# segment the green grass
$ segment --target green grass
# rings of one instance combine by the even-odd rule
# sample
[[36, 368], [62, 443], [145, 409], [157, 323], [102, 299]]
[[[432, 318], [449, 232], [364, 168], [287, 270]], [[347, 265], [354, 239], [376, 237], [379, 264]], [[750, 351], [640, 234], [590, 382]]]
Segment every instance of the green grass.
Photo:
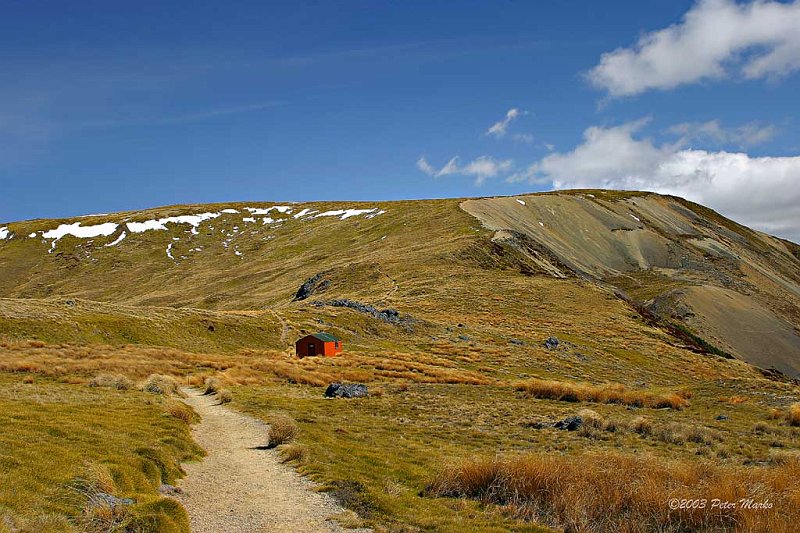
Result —
[[[537, 526], [474, 501], [430, 498], [421, 494], [443, 465], [470, 458], [535, 452], [543, 456], [579, 455], [588, 451], [645, 455], [692, 464], [700, 458], [721, 465], [758, 464], [769, 461], [778, 440], [783, 448], [796, 449], [800, 444], [800, 432], [784, 424], [779, 428], [780, 436], [755, 434], [752, 425], [768, 418], [768, 408], [761, 404], [758, 385], [738, 384], [747, 399], [742, 404], [725, 401], [733, 386], [709, 386], [696, 390], [690, 407], [682, 411], [642, 409], [631, 410], [619, 405], [591, 405], [592, 409], [603, 419], [614, 421], [615, 431], [569, 432], [549, 428], [537, 429], [537, 423], [551, 423], [580, 412], [584, 406], [549, 400], [535, 400], [508, 387], [491, 385], [371, 384], [380, 396], [361, 400], [323, 400], [321, 387], [281, 385], [236, 387], [233, 407], [266, 420], [276, 413], [293, 417], [300, 428], [295, 441], [305, 452], [302, 458], [294, 462], [300, 471], [321, 482], [338, 495], [371, 526], [393, 528], [406, 527], [440, 531], [473, 531], [537, 530]], [[642, 435], [629, 428], [642, 416], [655, 428], [652, 434]], [[709, 443], [692, 441], [691, 435], [722, 435], [721, 440], [711, 439]], [[663, 431], [677, 434], [669, 441], [660, 437]], [[678, 433], [690, 435], [689, 439], [676, 444]], [[715, 420], [720, 412], [730, 417], [725, 421]]]
[[137, 500], [126, 520], [132, 532], [138, 525], [151, 524], [159, 531], [188, 532], [188, 521], [184, 510], [159, 496], [157, 490], [161, 483], [172, 483], [183, 474], [178, 463], [200, 456], [201, 451], [191, 439], [186, 423], [166, 412], [167, 400], [159, 396], [132, 390], [124, 391], [67, 384], [41, 378], [23, 380], [23, 375], [0, 374], [0, 479], [0, 517], [10, 524], [16, 524], [25, 530], [47, 524], [60, 531], [80, 521], [86, 500], [81, 488], [96, 482], [97, 471], [111, 475], [110, 491], [117, 497], [128, 497]]

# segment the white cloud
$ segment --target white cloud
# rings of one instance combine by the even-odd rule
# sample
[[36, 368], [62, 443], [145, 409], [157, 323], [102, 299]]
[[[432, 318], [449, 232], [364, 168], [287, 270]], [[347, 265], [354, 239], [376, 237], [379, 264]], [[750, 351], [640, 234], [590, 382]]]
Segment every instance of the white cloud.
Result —
[[424, 157], [420, 157], [417, 162], [417, 167], [423, 172], [433, 177], [440, 177], [450, 175], [459, 175], [473, 177], [476, 186], [482, 185], [488, 178], [492, 178], [510, 170], [513, 164], [512, 160], [497, 160], [488, 156], [481, 156], [463, 166], [459, 164], [459, 157], [457, 156], [449, 160], [448, 163], [438, 170], [428, 163]]
[[686, 149], [674, 144], [655, 145], [650, 139], [633, 137], [646, 121], [638, 121], [611, 128], [590, 127], [585, 131], [583, 143], [570, 152], [550, 154], [528, 168], [525, 172], [515, 176], [515, 180], [552, 181], [553, 189], [600, 188], [649, 191], [680, 196], [713, 208], [745, 225], [800, 242], [800, 157], [751, 157], [743, 153]]
[[504, 118], [494, 124], [486, 131], [486, 135], [493, 136], [499, 138], [505, 136], [509, 126], [522, 112], [516, 108], [510, 108], [507, 112]]
[[699, 141], [712, 141], [719, 144], [732, 143], [741, 146], [751, 146], [768, 141], [774, 137], [778, 129], [773, 125], [762, 125], [756, 122], [751, 122], [732, 129], [724, 128], [717, 119], [705, 122], [686, 122], [672, 126], [666, 131], [680, 136], [684, 142]]
[[748, 79], [782, 76], [800, 68], [800, 0], [787, 3], [771, 1], [757, 1], [747, 4], [738, 4], [731, 0], [701, 0], [686, 13], [680, 23], [645, 34], [630, 48], [621, 48], [602, 55], [600, 63], [588, 72], [588, 78], [596, 87], [604, 89], [612, 96], [625, 96], [637, 94], [650, 89], [669, 89], [684, 84], [725, 77], [731, 74]]

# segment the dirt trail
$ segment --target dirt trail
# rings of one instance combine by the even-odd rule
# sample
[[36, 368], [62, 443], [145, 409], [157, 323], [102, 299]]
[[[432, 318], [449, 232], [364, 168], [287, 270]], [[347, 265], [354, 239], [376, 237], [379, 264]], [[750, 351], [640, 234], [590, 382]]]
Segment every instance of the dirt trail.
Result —
[[185, 463], [187, 475], [178, 485], [183, 492], [177, 496], [188, 512], [192, 531], [196, 533], [288, 531], [294, 532], [355, 531], [346, 530], [327, 518], [343, 511], [329, 495], [313, 491], [314, 483], [298, 475], [294, 470], [280, 462], [276, 451], [257, 448], [266, 444], [267, 426], [260, 421], [217, 404], [213, 397], [203, 396], [196, 389], [183, 389], [187, 395], [186, 402], [199, 413], [203, 420], [193, 428], [193, 436], [208, 454], [201, 462]]

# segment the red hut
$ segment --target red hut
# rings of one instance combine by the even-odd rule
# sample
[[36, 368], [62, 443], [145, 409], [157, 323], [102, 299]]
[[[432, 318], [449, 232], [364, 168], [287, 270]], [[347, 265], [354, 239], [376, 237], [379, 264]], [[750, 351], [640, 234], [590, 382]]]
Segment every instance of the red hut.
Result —
[[296, 352], [297, 356], [301, 357], [322, 355], [327, 356], [333, 356], [343, 351], [343, 344], [341, 340], [327, 333], [321, 332], [305, 336], [296, 342]]

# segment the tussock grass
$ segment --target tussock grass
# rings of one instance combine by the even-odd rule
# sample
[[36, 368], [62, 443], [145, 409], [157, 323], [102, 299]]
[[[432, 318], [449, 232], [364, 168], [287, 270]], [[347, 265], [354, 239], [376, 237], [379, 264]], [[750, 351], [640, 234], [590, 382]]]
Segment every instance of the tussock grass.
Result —
[[178, 394], [180, 393], [178, 385], [176, 381], [172, 377], [158, 374], [152, 374], [144, 382], [141, 387], [143, 391], [161, 395], [167, 395]]
[[787, 409], [786, 418], [787, 422], [792, 426], [800, 426], [800, 403], [794, 403]]
[[89, 381], [88, 386], [93, 387], [105, 387], [120, 390], [128, 390], [134, 387], [133, 381], [126, 376], [118, 374], [103, 373], [97, 375]]
[[168, 402], [165, 408], [168, 414], [182, 421], [187, 424], [192, 424], [198, 422], [200, 419], [199, 415], [190, 407], [181, 401], [175, 400]]
[[208, 395], [215, 394], [220, 390], [221, 386], [221, 382], [218, 378], [212, 377], [205, 380], [205, 386], [204, 395]]
[[[0, 488], [0, 524], [10, 524], [11, 531], [108, 531], [188, 531], [188, 521], [182, 509], [161, 508], [163, 498], [156, 492], [160, 483], [174, 483], [182, 474], [180, 462], [201, 456], [202, 450], [193, 442], [184, 416], [171, 416], [175, 401], [134, 389], [122, 391], [107, 387], [91, 387], [70, 385], [42, 377], [33, 385], [22, 383], [22, 377], [0, 373]], [[100, 492], [137, 501], [124, 512], [120, 508], [113, 513], [96, 498]], [[135, 529], [134, 524], [154, 520], [155, 527]]]
[[279, 449], [283, 462], [301, 462], [307, 457], [307, 449], [304, 445], [292, 443], [282, 445]]
[[530, 379], [516, 385], [516, 389], [531, 397], [571, 402], [585, 402], [619, 404], [637, 407], [681, 409], [689, 406], [689, 402], [685, 397], [687, 393], [671, 393], [657, 394], [645, 391], [630, 389], [621, 384], [612, 383], [599, 386], [583, 383], [572, 383], [559, 381], [535, 379]]
[[283, 415], [274, 415], [269, 417], [268, 447], [273, 448], [288, 443], [294, 439], [297, 433], [297, 426], [293, 418]]
[[233, 396], [232, 392], [228, 389], [220, 389], [217, 393], [217, 399], [219, 400], [220, 404], [224, 404], [229, 403], [233, 400]]
[[[446, 466], [426, 488], [427, 495], [469, 498], [500, 505], [513, 515], [570, 531], [635, 532], [658, 531], [715, 531], [720, 530], [789, 532], [800, 519], [800, 487], [796, 482], [800, 467], [798, 458], [789, 458], [776, 467], [734, 467], [705, 462], [679, 462], [613, 453], [599, 453], [575, 456], [527, 455], [505, 458], [475, 458]], [[752, 498], [757, 502], [768, 500], [773, 503], [773, 509], [711, 509], [711, 499], [737, 502], [743, 498]], [[707, 509], [670, 509], [669, 502], [671, 498], [708, 500]]]

